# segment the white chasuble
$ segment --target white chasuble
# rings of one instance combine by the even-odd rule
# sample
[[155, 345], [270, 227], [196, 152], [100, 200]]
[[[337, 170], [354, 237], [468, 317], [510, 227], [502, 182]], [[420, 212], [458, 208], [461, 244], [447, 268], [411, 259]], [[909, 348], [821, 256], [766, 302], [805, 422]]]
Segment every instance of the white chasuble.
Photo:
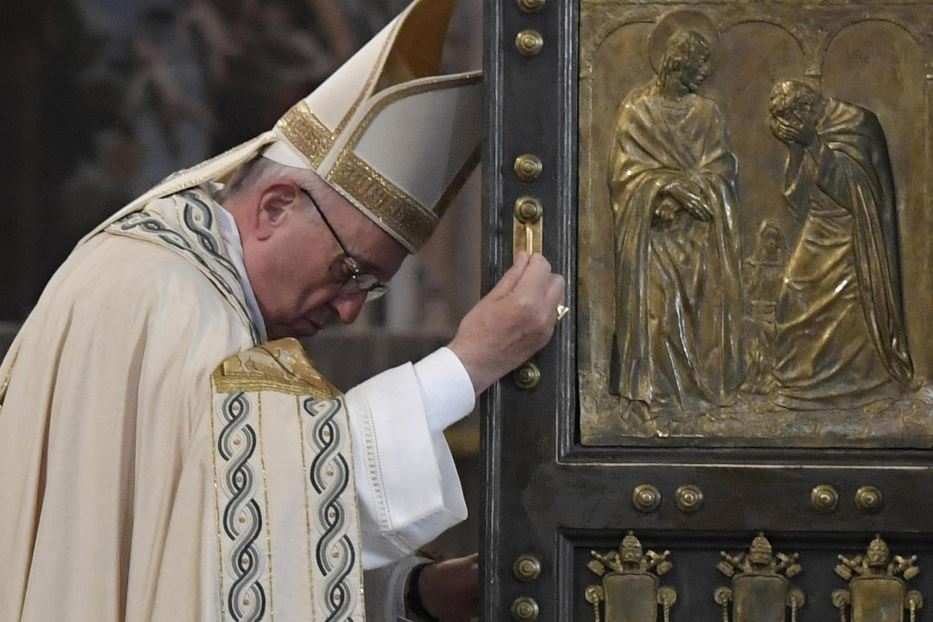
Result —
[[[277, 367], [259, 366], [262, 319], [251, 312], [249, 285], [220, 229], [222, 211], [205, 188], [195, 188], [148, 203], [106, 225], [79, 244], [48, 285], [0, 368], [0, 619], [33, 622], [84, 620], [107, 622], [163, 620], [362, 620], [360, 562], [372, 567], [401, 558], [466, 516], [461, 491], [442, 429], [473, 408], [472, 387], [456, 356], [443, 348], [420, 362], [390, 370], [339, 396], [287, 346], [264, 350], [292, 383], [257, 381]], [[250, 389], [232, 387], [239, 353], [251, 353], [239, 369], [255, 383]]]
[[288, 604], [278, 612], [287, 619], [323, 621], [363, 620], [359, 514], [357, 510], [349, 428], [343, 397], [312, 368], [299, 342], [289, 339], [266, 344], [228, 358], [212, 376], [213, 398], [211, 429], [219, 596], [224, 620], [275, 619], [276, 601]]

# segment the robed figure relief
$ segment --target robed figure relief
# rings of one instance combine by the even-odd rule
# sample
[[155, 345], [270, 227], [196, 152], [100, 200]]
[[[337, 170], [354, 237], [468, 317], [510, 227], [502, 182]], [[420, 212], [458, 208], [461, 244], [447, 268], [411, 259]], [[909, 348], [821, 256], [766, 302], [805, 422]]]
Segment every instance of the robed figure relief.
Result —
[[776, 382], [777, 403], [790, 409], [813, 410], [855, 408], [890, 397], [896, 397], [913, 384], [913, 367], [909, 351], [903, 310], [895, 188], [885, 135], [875, 113], [854, 104], [823, 96], [802, 82], [784, 81], [775, 85], [770, 97], [771, 132], [786, 145], [787, 155], [783, 189], [786, 201], [803, 227], [786, 267], [776, 310], [777, 339], [773, 375]]
[[709, 74], [717, 36], [714, 26], [695, 19], [696, 23], [673, 30], [659, 26], [651, 38], [662, 36], [660, 58], [651, 57], [658, 77], [630, 92], [621, 104], [610, 149], [609, 180], [614, 229], [616, 267], [614, 332], [610, 370], [610, 392], [654, 412], [664, 412], [676, 418], [704, 413], [731, 403], [742, 381], [739, 328], [742, 318], [739, 239], [737, 229], [737, 161], [730, 148], [726, 126], [716, 102], [696, 92]]

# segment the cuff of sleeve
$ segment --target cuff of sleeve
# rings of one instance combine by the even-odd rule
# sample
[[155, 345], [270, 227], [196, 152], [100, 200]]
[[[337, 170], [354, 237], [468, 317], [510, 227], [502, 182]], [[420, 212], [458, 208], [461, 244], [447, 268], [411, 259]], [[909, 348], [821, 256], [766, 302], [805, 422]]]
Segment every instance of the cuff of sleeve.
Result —
[[472, 382], [466, 370], [456, 354], [447, 347], [442, 347], [414, 365], [415, 374], [418, 380], [422, 395], [429, 429], [433, 432], [441, 432], [470, 413], [475, 405], [475, 395]]
[[363, 557], [364, 567], [372, 568], [408, 554], [466, 517], [466, 508], [453, 460], [442, 433], [430, 431], [420, 388], [412, 364], [406, 364], [381, 374], [350, 390], [346, 396], [356, 461], [356, 478], [364, 545]]

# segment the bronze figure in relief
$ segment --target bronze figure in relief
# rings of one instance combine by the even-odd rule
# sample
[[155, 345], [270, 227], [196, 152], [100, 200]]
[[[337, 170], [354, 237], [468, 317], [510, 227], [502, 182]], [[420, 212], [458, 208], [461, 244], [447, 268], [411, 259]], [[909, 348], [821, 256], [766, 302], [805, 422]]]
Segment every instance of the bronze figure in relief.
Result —
[[729, 605], [732, 604], [732, 622], [785, 622], [787, 608], [791, 611], [790, 622], [796, 622], [799, 609], [805, 604], [805, 597], [802, 591], [791, 586], [789, 579], [800, 573], [801, 568], [797, 561], [799, 554], [787, 555], [779, 553], [775, 556], [771, 544], [760, 532], [750, 545], [748, 553], [731, 556], [724, 552], [721, 553], [722, 560], [717, 567], [723, 574], [732, 579], [732, 588], [720, 587], [714, 592], [714, 600], [723, 608], [723, 622], [729, 622]]
[[770, 102], [770, 129], [788, 148], [783, 194], [803, 226], [787, 266], [777, 311], [779, 348], [774, 371], [780, 405], [797, 409], [853, 408], [899, 394], [913, 383], [913, 367], [908, 348], [902, 301], [897, 210], [894, 181], [885, 135], [876, 116], [869, 110], [847, 102], [823, 96], [802, 82], [784, 80], [773, 87]]
[[897, 555], [891, 558], [888, 546], [878, 534], [869, 545], [865, 555], [857, 555], [852, 559], [839, 555], [840, 564], [835, 567], [836, 574], [849, 582], [849, 590], [835, 590], [832, 595], [832, 602], [839, 611], [841, 622], [847, 622], [846, 611], [851, 611], [851, 622], [904, 622], [904, 611], [908, 612], [910, 622], [916, 622], [917, 613], [925, 600], [920, 592], [906, 589], [907, 582], [920, 574], [916, 556], [907, 558]]
[[651, 550], [645, 553], [638, 538], [630, 531], [624, 538], [618, 550], [602, 554], [592, 550], [592, 558], [587, 566], [590, 571], [602, 578], [601, 585], [592, 585], [586, 588], [585, 599], [593, 606], [595, 622], [657, 622], [659, 605], [663, 622], [669, 622], [671, 608], [677, 600], [677, 592], [671, 587], [660, 587], [658, 578], [673, 569], [669, 558], [670, 550], [659, 554]]
[[742, 315], [736, 185], [737, 161], [730, 148], [725, 122], [716, 102], [697, 93], [710, 71], [716, 32], [711, 23], [699, 22], [675, 30], [664, 43], [663, 54], [657, 64], [657, 77], [628, 94], [621, 105], [610, 150], [609, 183], [614, 222], [616, 267], [616, 310], [610, 369], [610, 392], [650, 410], [670, 412], [675, 416], [706, 412], [732, 402], [742, 381], [739, 330]]

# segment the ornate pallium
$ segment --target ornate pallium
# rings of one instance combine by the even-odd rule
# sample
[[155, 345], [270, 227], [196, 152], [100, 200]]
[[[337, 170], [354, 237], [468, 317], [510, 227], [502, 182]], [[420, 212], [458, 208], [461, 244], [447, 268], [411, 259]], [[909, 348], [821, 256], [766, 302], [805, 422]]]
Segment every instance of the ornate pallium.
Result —
[[[929, 447], [933, 442], [933, 391], [925, 380], [933, 370], [933, 328], [922, 316], [933, 304], [929, 286], [917, 276], [933, 270], [933, 253], [926, 241], [933, 227], [925, 173], [933, 164], [916, 119], [929, 125], [929, 73], [922, 59], [932, 57], [929, 22], [911, 18], [912, 7], [871, 5], [854, 21], [818, 3], [697, 5], [675, 10], [648, 2], [640, 8], [595, 0], [582, 2], [580, 71], [579, 356], [581, 435], [584, 445], [632, 445]], [[876, 41], [891, 43], [878, 53]]]
[[797, 622], [799, 609], [805, 604], [805, 597], [802, 591], [791, 586], [789, 579], [801, 573], [801, 567], [797, 562], [799, 555], [774, 554], [770, 542], [761, 532], [752, 542], [747, 552], [732, 556], [725, 552], [721, 553], [722, 561], [716, 566], [722, 574], [732, 579], [731, 587], [716, 588], [714, 599], [723, 609], [723, 622], [729, 622], [730, 604], [733, 622], [785, 622], [788, 609], [790, 613], [790, 622]]
[[669, 622], [671, 608], [677, 600], [677, 593], [672, 587], [659, 587], [659, 578], [671, 570], [673, 566], [669, 560], [670, 550], [659, 554], [653, 551], [644, 552], [640, 541], [630, 530], [617, 549], [603, 554], [591, 550], [592, 559], [586, 567], [594, 574], [602, 578], [601, 584], [586, 587], [585, 598], [593, 607], [595, 622], [657, 622], [659, 607], [664, 622]]

